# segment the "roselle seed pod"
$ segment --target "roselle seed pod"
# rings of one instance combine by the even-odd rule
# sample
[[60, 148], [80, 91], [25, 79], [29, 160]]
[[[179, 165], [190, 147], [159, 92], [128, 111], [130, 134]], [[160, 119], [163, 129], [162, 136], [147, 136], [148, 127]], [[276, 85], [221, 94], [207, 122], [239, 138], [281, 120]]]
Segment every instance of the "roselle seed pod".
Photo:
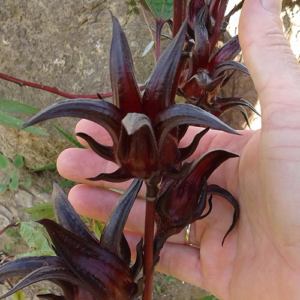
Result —
[[207, 196], [216, 194], [223, 197], [233, 205], [235, 211], [232, 224], [224, 237], [223, 241], [228, 234], [234, 227], [237, 221], [239, 214], [239, 207], [237, 202], [229, 192], [220, 187], [207, 185], [207, 180], [215, 169], [221, 164], [230, 158], [238, 157], [236, 154], [223, 150], [214, 150], [201, 157], [192, 164], [187, 175], [182, 180], [166, 179], [163, 183], [158, 198], [156, 206], [156, 221], [157, 229], [154, 241], [154, 254], [156, 262], [159, 260], [159, 253], [167, 239], [171, 236], [178, 233], [188, 225], [207, 216], [211, 210], [212, 206], [211, 198], [209, 198], [210, 207], [207, 214], [203, 215], [207, 202]]
[[154, 177], [158, 178], [167, 174], [172, 178], [181, 172], [182, 161], [192, 154], [199, 139], [195, 139], [188, 152], [178, 147], [183, 127], [187, 128], [190, 125], [208, 127], [232, 133], [237, 133], [217, 118], [199, 108], [186, 104], [174, 104], [181, 67], [181, 61], [182, 51], [186, 36], [187, 22], [184, 23], [181, 29], [161, 56], [150, 78], [143, 95], [140, 92], [135, 78], [131, 54], [126, 37], [117, 19], [113, 15], [113, 35], [110, 56], [110, 77], [113, 96], [113, 103], [109, 103], [102, 100], [96, 100], [80, 99], [63, 101], [53, 105], [41, 111], [24, 124], [23, 128], [51, 118], [66, 116], [79, 117], [93, 121], [104, 127], [110, 135], [113, 142], [113, 146], [106, 146], [99, 143], [85, 133], [77, 133], [80, 137], [84, 139], [97, 154], [106, 159], [116, 163], [120, 167], [114, 172], [109, 174], [103, 173], [87, 179], [94, 181], [103, 180], [114, 182], [126, 181], [132, 178], [139, 178], [149, 182]]
[[39, 221], [47, 230], [57, 256], [41, 256], [25, 257], [6, 263], [0, 267], [0, 281], [17, 276], [26, 276], [20, 282], [7, 293], [0, 297], [2, 299], [31, 284], [48, 279], [62, 288], [64, 296], [57, 296], [52, 294], [40, 295], [40, 299], [93, 300], [129, 300], [138, 296], [142, 292], [143, 278], [136, 283], [135, 279], [142, 267], [142, 240], [137, 246], [137, 258], [135, 264], [130, 268], [130, 259], [131, 255], [129, 246], [123, 234], [123, 230], [129, 213], [143, 181], [135, 179], [123, 195], [110, 217], [103, 230], [100, 240], [96, 240], [69, 202], [66, 196], [59, 186], [55, 183], [53, 193], [54, 209], [58, 224], [51, 220], [43, 219]]

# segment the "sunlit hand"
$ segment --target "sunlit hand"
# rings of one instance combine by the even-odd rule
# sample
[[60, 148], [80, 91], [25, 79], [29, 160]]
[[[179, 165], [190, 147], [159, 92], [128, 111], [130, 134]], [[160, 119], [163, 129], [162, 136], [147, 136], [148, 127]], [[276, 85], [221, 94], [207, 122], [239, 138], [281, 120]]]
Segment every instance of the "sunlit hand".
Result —
[[[262, 129], [256, 132], [244, 131], [242, 137], [211, 131], [201, 141], [194, 158], [212, 149], [221, 148], [240, 154], [240, 159], [231, 159], [222, 165], [210, 178], [209, 182], [217, 184], [227, 189], [238, 199], [241, 211], [239, 221], [236, 227], [227, 238], [222, 248], [221, 242], [232, 221], [232, 207], [225, 201], [216, 197], [213, 201], [213, 211], [208, 217], [193, 224], [191, 228], [190, 243], [200, 246], [201, 250], [185, 245], [184, 232], [170, 238], [161, 253], [161, 259], [157, 269], [210, 291], [222, 300], [273, 299], [300, 299], [300, 138], [300, 74], [299, 67], [289, 47], [289, 43], [283, 35], [279, 16], [281, 0], [246, 0], [242, 13], [239, 30], [244, 59], [254, 81], [262, 105]], [[102, 172], [110, 172], [116, 169], [114, 165], [102, 159], [90, 150], [82, 149], [68, 149], [61, 154], [58, 161], [59, 172], [65, 177], [78, 182], [91, 183], [84, 179], [95, 176]], [[77, 211], [84, 215], [105, 221], [118, 200], [119, 195], [110, 191], [83, 185], [78, 185], [70, 191], [69, 198]], [[126, 236], [133, 250], [143, 233], [145, 201], [138, 198], [128, 220]], [[101, 143], [111, 143], [104, 129], [90, 122], [82, 120], [77, 127], [76, 132], [85, 132]], [[191, 128], [182, 143], [187, 144], [200, 129]], [[125, 189], [129, 183], [117, 184], [99, 182], [98, 185]]]

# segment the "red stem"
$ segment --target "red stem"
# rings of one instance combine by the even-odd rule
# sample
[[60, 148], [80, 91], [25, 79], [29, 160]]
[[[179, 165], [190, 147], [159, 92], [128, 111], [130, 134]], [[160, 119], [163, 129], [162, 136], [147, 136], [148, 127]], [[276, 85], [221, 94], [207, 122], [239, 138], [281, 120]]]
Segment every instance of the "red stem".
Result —
[[219, 10], [215, 11], [216, 15], [215, 18], [216, 22], [214, 28], [214, 33], [211, 37], [209, 42], [211, 51], [213, 50], [216, 45], [218, 41], [220, 36], [223, 32], [221, 29], [221, 27], [224, 17], [227, 6], [228, 0], [221, 0], [219, 6], [214, 9], [218, 9]]
[[[28, 86], [42, 90], [65, 97], [65, 98], [74, 99], [80, 98], [93, 99], [99, 99], [98, 95], [79, 95], [71, 94], [60, 91], [55, 87], [51, 87], [27, 81], [26, 81], [19, 79], [13, 77], [2, 73], [0, 73], [0, 78], [20, 85], [23, 86]], [[108, 93], [99, 95], [103, 98], [107, 98], [112, 96], [112, 93]], [[139, 87], [142, 91], [145, 87], [145, 85]]]
[[174, 0], [173, 13], [173, 37], [175, 37], [178, 32], [179, 31], [182, 24], [185, 21], [187, 13], [187, 0], [176, 0], [175, 2]]
[[164, 23], [162, 20], [156, 20], [156, 50], [155, 54], [156, 58], [156, 62], [158, 60], [161, 54], [161, 34]]
[[15, 227], [19, 225], [16, 225], [19, 223], [17, 222], [13, 223], [12, 223], [8, 225], [1, 230], [0, 231], [0, 235], [4, 233], [7, 229], [11, 227]]
[[154, 229], [155, 206], [155, 201], [146, 201], [145, 225], [145, 232], [144, 255], [144, 267], [143, 269], [145, 281], [145, 285], [142, 300], [152, 300], [152, 291], [154, 271], [153, 249]]

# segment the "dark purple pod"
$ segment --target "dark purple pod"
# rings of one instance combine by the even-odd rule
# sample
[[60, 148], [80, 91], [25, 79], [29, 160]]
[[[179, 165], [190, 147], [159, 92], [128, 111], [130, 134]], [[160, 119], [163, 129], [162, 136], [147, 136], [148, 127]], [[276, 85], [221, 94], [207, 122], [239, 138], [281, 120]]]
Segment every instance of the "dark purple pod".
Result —
[[64, 297], [51, 294], [39, 296], [43, 299], [90, 300], [130, 300], [138, 296], [142, 291], [142, 280], [135, 282], [136, 277], [141, 268], [143, 257], [141, 249], [141, 241], [137, 246], [137, 259], [135, 264], [130, 268], [130, 249], [124, 236], [123, 231], [128, 215], [142, 184], [142, 180], [134, 180], [128, 189], [122, 196], [117, 206], [107, 222], [99, 242], [89, 231], [68, 201], [66, 196], [57, 184], [55, 185], [53, 194], [54, 210], [59, 224], [47, 219], [43, 219], [38, 222], [44, 225], [50, 237], [57, 256], [24, 257], [7, 263], [0, 267], [0, 281], [17, 276], [25, 276], [20, 282], [7, 293], [0, 297], [2, 299], [31, 284], [44, 280], [49, 280], [61, 287], [64, 293]]
[[[208, 190], [206, 182], [214, 170], [218, 168], [221, 164], [230, 158], [238, 157], [236, 154], [223, 150], [215, 150], [206, 154], [193, 163], [189, 170], [189, 172], [185, 178], [181, 180], [166, 179], [163, 183], [160, 191], [156, 207], [156, 219], [157, 229], [154, 244], [156, 260], [159, 258], [159, 253], [164, 243], [170, 236], [178, 233], [189, 224], [206, 216], [207, 214], [203, 215], [207, 202], [207, 196], [219, 192], [221, 195], [221, 190], [216, 188]], [[232, 196], [230, 197], [226, 194], [225, 198], [234, 206], [235, 212], [235, 217], [238, 213], [238, 206], [236, 201]], [[226, 235], [232, 230], [237, 220], [236, 216], [232, 225]], [[226, 190], [222, 189], [222, 192]], [[231, 194], [226, 191], [229, 195]]]

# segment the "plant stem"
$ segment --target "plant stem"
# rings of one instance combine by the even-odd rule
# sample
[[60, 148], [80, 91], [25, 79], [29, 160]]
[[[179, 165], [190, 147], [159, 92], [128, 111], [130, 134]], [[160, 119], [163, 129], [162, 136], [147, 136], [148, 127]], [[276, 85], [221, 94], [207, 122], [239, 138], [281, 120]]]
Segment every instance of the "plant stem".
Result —
[[162, 20], [156, 20], [156, 51], [155, 55], [156, 57], [156, 61], [158, 60], [161, 54], [161, 34], [164, 23]]
[[179, 31], [182, 24], [185, 21], [187, 12], [187, 0], [176, 0], [175, 2], [174, 0], [173, 13], [173, 37], [175, 37], [178, 31]]
[[143, 300], [151, 300], [152, 298], [152, 289], [154, 272], [153, 259], [153, 250], [154, 228], [155, 205], [155, 202], [146, 201], [146, 205], [145, 228], [145, 232], [144, 255], [144, 269], [145, 287], [143, 293]]
[[[20, 85], [21, 86], [28, 86], [42, 90], [48, 91], [48, 92], [62, 96], [66, 98], [73, 99], [81, 98], [92, 99], [99, 99], [98, 94], [94, 95], [79, 95], [71, 94], [60, 91], [55, 87], [51, 87], [27, 81], [26, 81], [19, 79], [13, 77], [2, 73], [0, 73], [0, 78]], [[108, 93], [99, 95], [103, 98], [107, 98], [112, 96], [112, 93]], [[142, 91], [145, 87], [145, 85], [139, 87]]]
[[154, 271], [153, 247], [154, 233], [154, 228], [155, 210], [156, 200], [158, 189], [156, 184], [152, 185], [145, 184], [147, 185], [146, 201], [145, 224], [145, 231], [144, 254], [144, 267], [143, 269], [145, 281], [145, 285], [142, 300], [152, 300], [152, 291]]

